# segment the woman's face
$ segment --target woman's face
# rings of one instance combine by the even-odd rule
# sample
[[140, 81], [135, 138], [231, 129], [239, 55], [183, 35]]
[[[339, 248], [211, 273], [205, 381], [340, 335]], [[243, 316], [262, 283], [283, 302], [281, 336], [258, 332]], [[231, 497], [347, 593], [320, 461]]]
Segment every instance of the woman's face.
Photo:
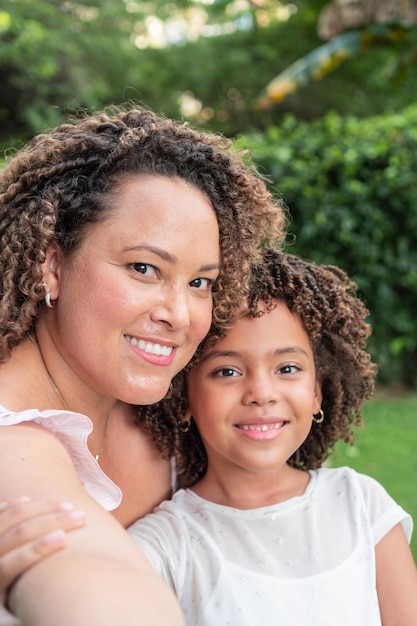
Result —
[[71, 370], [84, 384], [100, 393], [134, 404], [152, 404], [164, 397], [171, 380], [189, 361], [210, 327], [212, 312], [211, 285], [218, 275], [220, 261], [219, 234], [216, 215], [208, 199], [201, 191], [182, 180], [163, 177], [138, 175], [126, 179], [111, 197], [111, 210], [101, 222], [90, 226], [81, 247], [72, 255], [61, 259], [55, 272], [57, 279], [53, 290], [48, 277], [52, 298], [58, 299], [55, 307], [47, 312], [52, 322], [50, 329], [55, 344]]

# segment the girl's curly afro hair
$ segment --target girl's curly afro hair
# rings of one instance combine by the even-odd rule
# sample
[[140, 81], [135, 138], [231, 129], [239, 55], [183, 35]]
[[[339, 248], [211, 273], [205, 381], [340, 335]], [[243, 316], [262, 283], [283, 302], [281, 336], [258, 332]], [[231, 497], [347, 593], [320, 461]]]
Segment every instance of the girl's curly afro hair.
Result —
[[[259, 301], [266, 302], [270, 310], [274, 305], [273, 300], [283, 301], [302, 322], [311, 342], [316, 366], [316, 375], [322, 386], [322, 408], [325, 418], [321, 424], [313, 423], [310, 433], [304, 443], [288, 461], [291, 466], [303, 469], [313, 469], [321, 466], [338, 440], [353, 442], [353, 428], [362, 422], [361, 407], [364, 400], [373, 394], [376, 369], [366, 349], [366, 343], [371, 331], [366, 319], [369, 314], [364, 304], [356, 295], [356, 286], [342, 270], [333, 266], [316, 264], [292, 255], [269, 249], [264, 252], [263, 262], [253, 268], [249, 313], [255, 317], [261, 314], [258, 308]], [[180, 421], [187, 409], [186, 372], [182, 372], [175, 378], [172, 397], [144, 410], [140, 410], [138, 420], [151, 435], [164, 455], [177, 457], [181, 486], [191, 486], [204, 475], [207, 465], [207, 457], [195, 423], [191, 421], [191, 429], [186, 433], [182, 433]], [[202, 348], [210, 342], [209, 336]]]

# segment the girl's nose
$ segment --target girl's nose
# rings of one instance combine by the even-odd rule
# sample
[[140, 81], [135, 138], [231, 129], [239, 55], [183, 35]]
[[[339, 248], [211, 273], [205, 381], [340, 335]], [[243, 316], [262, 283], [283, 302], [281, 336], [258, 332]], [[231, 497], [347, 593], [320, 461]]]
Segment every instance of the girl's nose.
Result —
[[264, 372], [247, 378], [247, 387], [245, 390], [243, 398], [243, 403], [248, 405], [253, 404], [260, 406], [263, 406], [267, 404], [277, 402], [279, 393], [277, 387], [277, 381], [272, 378], [271, 376]]

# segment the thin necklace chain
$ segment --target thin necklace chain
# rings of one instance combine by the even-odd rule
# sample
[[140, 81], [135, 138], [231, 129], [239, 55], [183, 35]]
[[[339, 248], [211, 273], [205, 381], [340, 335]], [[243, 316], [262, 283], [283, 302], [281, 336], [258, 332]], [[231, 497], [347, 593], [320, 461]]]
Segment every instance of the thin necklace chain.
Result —
[[102, 443], [98, 453], [95, 455], [95, 459], [98, 463], [102, 452], [103, 452], [106, 441], [107, 432], [109, 421], [109, 414], [108, 412], [106, 416], [105, 423], [103, 437]]
[[[37, 339], [30, 334], [27, 334], [28, 337], [37, 348], [39, 353], [46, 373], [53, 390], [55, 394], [58, 398], [65, 409], [65, 410], [69, 411], [70, 410], [59, 389], [55, 383], [47, 367], [45, 362], [39, 345]], [[106, 441], [107, 432], [109, 420], [109, 412], [106, 416], [106, 418], [102, 443], [98, 453], [95, 456], [96, 461], [99, 462], [100, 457], [103, 451]]]

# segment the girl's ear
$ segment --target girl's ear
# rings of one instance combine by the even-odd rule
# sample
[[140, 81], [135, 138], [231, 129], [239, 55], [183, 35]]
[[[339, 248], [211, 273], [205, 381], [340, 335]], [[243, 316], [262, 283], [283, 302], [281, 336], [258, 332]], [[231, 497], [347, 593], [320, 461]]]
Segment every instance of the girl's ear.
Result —
[[186, 423], [190, 422], [191, 418], [192, 418], [192, 414], [190, 409], [187, 409], [185, 413], [180, 419], [180, 420], [182, 423]]
[[318, 412], [320, 411], [322, 402], [322, 388], [321, 381], [320, 381], [316, 379], [314, 390], [314, 400], [313, 407], [314, 405], [313, 414], [319, 413]]
[[59, 295], [59, 287], [63, 256], [63, 251], [56, 241], [52, 241], [46, 252], [46, 257], [44, 263], [42, 264], [43, 280], [47, 285], [50, 294], [51, 300], [57, 300]]
[[187, 410], [187, 411], [184, 416], [180, 418], [179, 423], [179, 427], [182, 433], [186, 433], [189, 431], [192, 417], [190, 411]]

